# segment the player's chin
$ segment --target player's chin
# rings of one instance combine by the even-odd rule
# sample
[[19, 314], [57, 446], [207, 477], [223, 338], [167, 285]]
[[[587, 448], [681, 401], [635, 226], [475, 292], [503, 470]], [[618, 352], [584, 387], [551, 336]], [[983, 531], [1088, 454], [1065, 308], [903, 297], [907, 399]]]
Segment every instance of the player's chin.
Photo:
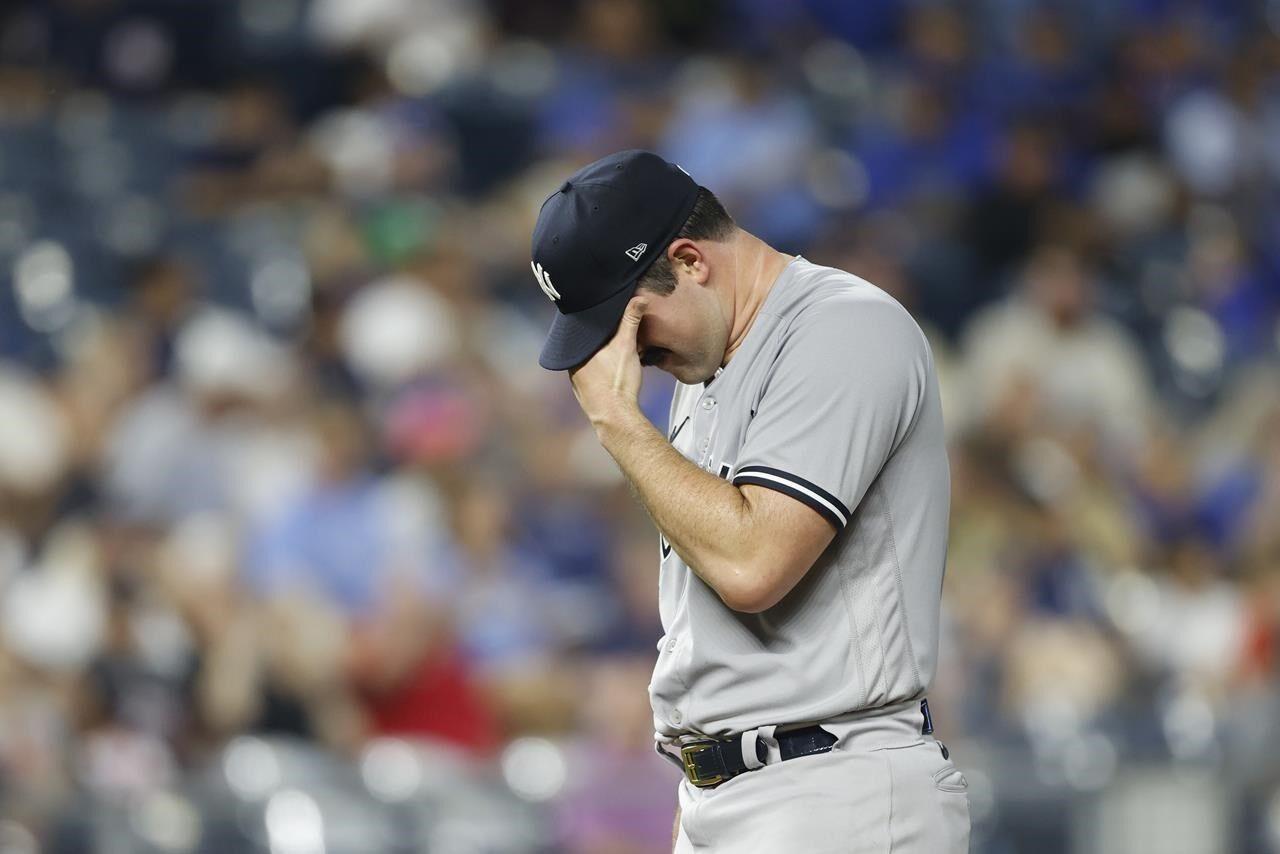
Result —
[[693, 384], [702, 383], [714, 375], [714, 369], [708, 371], [693, 363], [681, 358], [671, 351], [663, 349], [655, 351], [642, 360], [642, 364], [654, 367], [672, 376], [679, 381], [685, 384]]
[[669, 359], [652, 362], [652, 367], [670, 375], [680, 382], [689, 382], [685, 378], [687, 371], [686, 367], [674, 362]]
[[669, 357], [657, 366], [665, 372], [671, 375], [683, 384], [692, 385], [704, 383], [714, 375], [714, 370], [706, 371], [699, 366], [677, 361]]

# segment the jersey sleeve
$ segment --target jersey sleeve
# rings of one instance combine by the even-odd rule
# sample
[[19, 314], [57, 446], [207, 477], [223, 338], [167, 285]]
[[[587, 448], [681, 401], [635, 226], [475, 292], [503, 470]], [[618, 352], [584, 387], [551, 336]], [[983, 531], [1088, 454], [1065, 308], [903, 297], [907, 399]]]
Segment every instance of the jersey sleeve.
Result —
[[847, 525], [864, 494], [914, 424], [925, 393], [932, 359], [924, 335], [905, 309], [887, 297], [834, 300], [805, 308], [784, 332], [780, 349], [765, 379], [731, 479], [735, 485], [754, 484], [779, 491], [808, 505], [841, 530]]

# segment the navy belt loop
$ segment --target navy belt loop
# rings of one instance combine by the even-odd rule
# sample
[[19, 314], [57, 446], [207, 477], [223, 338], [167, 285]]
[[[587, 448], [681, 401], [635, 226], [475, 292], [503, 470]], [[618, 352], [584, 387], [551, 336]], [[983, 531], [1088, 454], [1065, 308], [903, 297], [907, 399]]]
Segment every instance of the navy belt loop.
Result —
[[922, 735], [933, 735], [934, 729], [930, 711], [927, 699], [922, 699], [920, 703], [920, 710], [923, 718], [922, 731]]

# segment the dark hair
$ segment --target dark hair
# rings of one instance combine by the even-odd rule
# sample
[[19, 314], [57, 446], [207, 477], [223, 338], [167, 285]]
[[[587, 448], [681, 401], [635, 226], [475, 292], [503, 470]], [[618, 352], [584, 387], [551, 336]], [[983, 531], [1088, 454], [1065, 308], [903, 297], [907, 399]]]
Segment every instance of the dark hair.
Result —
[[[737, 226], [713, 192], [700, 186], [692, 210], [673, 240], [683, 238], [697, 240], [721, 241], [729, 237]], [[677, 281], [670, 259], [666, 255], [666, 246], [654, 261], [638, 282], [637, 291], [646, 291], [665, 296], [674, 291]]]

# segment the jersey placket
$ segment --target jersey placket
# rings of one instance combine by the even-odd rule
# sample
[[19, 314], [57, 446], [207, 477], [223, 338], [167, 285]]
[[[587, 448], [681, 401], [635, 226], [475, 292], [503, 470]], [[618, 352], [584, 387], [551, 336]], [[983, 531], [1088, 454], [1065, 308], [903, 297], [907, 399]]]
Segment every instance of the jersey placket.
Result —
[[715, 398], [705, 391], [695, 404], [692, 415], [694, 462], [705, 470], [710, 470], [710, 462], [714, 450], [719, 413], [719, 409]]

